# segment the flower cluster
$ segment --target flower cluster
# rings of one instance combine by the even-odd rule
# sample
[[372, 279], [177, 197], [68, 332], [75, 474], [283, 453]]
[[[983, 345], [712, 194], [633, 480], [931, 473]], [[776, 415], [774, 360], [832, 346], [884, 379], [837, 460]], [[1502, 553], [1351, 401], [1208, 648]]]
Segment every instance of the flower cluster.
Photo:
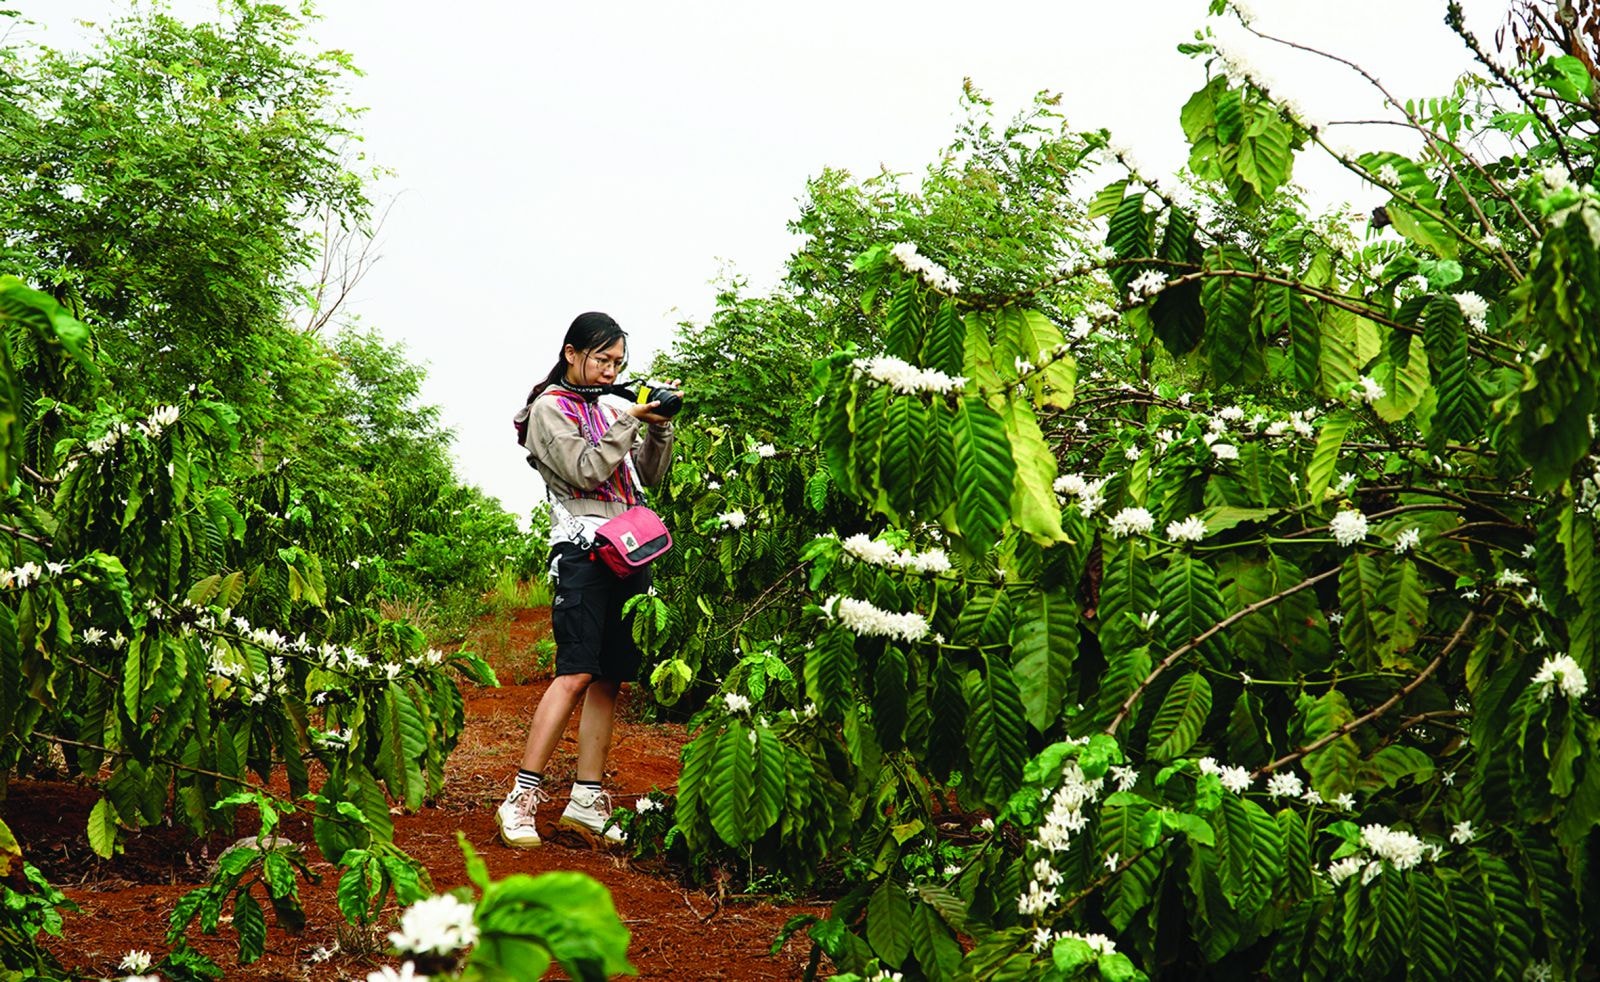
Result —
[[886, 385], [903, 394], [929, 393], [948, 394], [965, 386], [968, 378], [960, 376], [950, 376], [940, 371], [931, 369], [920, 369], [894, 356], [879, 356], [871, 358], [856, 359], [852, 363], [853, 367], [865, 373], [871, 378]]
[[1064, 497], [1069, 496], [1076, 498], [1080, 514], [1086, 518], [1092, 517], [1105, 503], [1104, 488], [1110, 478], [1101, 478], [1095, 481], [1088, 481], [1080, 474], [1074, 473], [1058, 477], [1053, 483], [1053, 488], [1056, 493]]
[[1206, 531], [1205, 521], [1197, 515], [1191, 515], [1183, 520], [1170, 522], [1166, 528], [1166, 534], [1168, 539], [1174, 542], [1199, 542], [1205, 537]]
[[178, 420], [180, 412], [177, 406], [165, 405], [157, 408], [149, 417], [137, 424], [138, 428], [147, 439], [153, 440], [157, 438], [164, 432], [165, 428], [173, 424]]
[[1147, 533], [1153, 528], [1154, 519], [1149, 511], [1141, 507], [1129, 507], [1123, 509], [1110, 519], [1109, 530], [1114, 537], [1121, 538], [1135, 533], [1142, 534]]
[[938, 573], [947, 572], [952, 568], [945, 550], [935, 548], [921, 554], [906, 550], [898, 550], [891, 544], [872, 539], [864, 534], [858, 533], [843, 540], [842, 544], [844, 551], [856, 560], [870, 564], [910, 570], [921, 573]]
[[721, 527], [732, 529], [738, 529], [743, 527], [747, 522], [747, 517], [742, 510], [734, 510], [719, 515], [717, 520]]
[[120, 440], [120, 438], [131, 431], [131, 427], [125, 422], [118, 422], [110, 425], [102, 436], [88, 443], [85, 448], [95, 456], [103, 455], [113, 448]]
[[1387, 394], [1385, 388], [1371, 376], [1363, 375], [1360, 376], [1353, 392], [1356, 397], [1368, 404], [1372, 404], [1384, 398]]
[[1050, 798], [1050, 808], [1032, 844], [1050, 853], [1058, 853], [1066, 850], [1070, 844], [1071, 835], [1086, 827], [1088, 820], [1082, 811], [1083, 806], [1097, 801], [1103, 788], [1104, 777], [1087, 780], [1077, 760], [1073, 758], [1063, 766], [1063, 782]]
[[1252, 782], [1249, 770], [1241, 766], [1226, 766], [1219, 764], [1213, 757], [1202, 757], [1198, 762], [1198, 766], [1202, 773], [1214, 774], [1218, 777], [1224, 788], [1237, 795], [1241, 795], [1248, 791]]
[[1330, 530], [1339, 546], [1349, 547], [1355, 545], [1367, 536], [1369, 528], [1368, 518], [1359, 511], [1351, 509], [1343, 509], [1330, 522]]
[[644, 814], [652, 811], [663, 810], [664, 806], [652, 796], [647, 794], [637, 799], [634, 809], [637, 814]]
[[428, 975], [416, 973], [415, 964], [411, 961], [405, 961], [398, 971], [390, 966], [383, 966], [376, 970], [369, 973], [367, 977], [367, 982], [426, 982]]
[[888, 637], [908, 642], [918, 641], [927, 635], [929, 627], [925, 617], [915, 612], [899, 614], [885, 611], [866, 601], [834, 595], [823, 606], [824, 613], [859, 635]]
[[1362, 885], [1368, 883], [1382, 871], [1382, 865], [1385, 861], [1398, 871], [1405, 871], [1418, 865], [1430, 851], [1435, 859], [1443, 851], [1438, 847], [1429, 847], [1418, 837], [1408, 832], [1395, 830], [1379, 824], [1368, 824], [1361, 829], [1361, 846], [1366, 852], [1345, 857], [1330, 864], [1327, 874], [1336, 886], [1360, 871]]
[[1164, 290], [1168, 280], [1167, 274], [1156, 270], [1146, 270], [1130, 282], [1130, 303], [1137, 304], [1147, 298], [1155, 295]]
[[401, 916], [400, 930], [389, 934], [390, 943], [400, 951], [421, 954], [433, 953], [448, 954], [474, 943], [480, 932], [474, 921], [474, 906], [463, 902], [449, 894], [441, 894], [419, 901], [408, 908]]
[[759, 458], [771, 458], [775, 456], [777, 452], [776, 447], [770, 443], [761, 443], [753, 449]]
[[17, 567], [7, 570], [0, 570], [0, 588], [25, 588], [43, 580], [45, 573], [58, 576], [68, 570], [68, 564], [48, 562], [42, 567], [35, 562], [29, 561]]
[[1414, 527], [1402, 531], [1396, 538], [1393, 550], [1396, 555], [1404, 554], [1417, 546], [1420, 542], [1420, 530]]
[[1538, 697], [1541, 702], [1548, 700], [1554, 688], [1559, 688], [1563, 696], [1570, 700], [1580, 699], [1587, 693], [1588, 683], [1584, 671], [1569, 654], [1547, 657], [1531, 682], [1538, 687]]
[[918, 276], [934, 288], [948, 294], [960, 293], [961, 283], [938, 263], [919, 253], [916, 243], [902, 242], [892, 247], [890, 252], [893, 257], [904, 269]]
[[1487, 330], [1487, 323], [1488, 303], [1476, 292], [1468, 291], [1456, 294], [1454, 298], [1472, 330], [1481, 334]]
[[132, 974], [141, 974], [147, 972], [152, 964], [152, 958], [149, 952], [142, 950], [129, 950], [124, 956], [118, 966], [119, 970]]
[[748, 713], [751, 708], [751, 701], [744, 695], [730, 692], [724, 694], [723, 698], [727, 710], [731, 713]]

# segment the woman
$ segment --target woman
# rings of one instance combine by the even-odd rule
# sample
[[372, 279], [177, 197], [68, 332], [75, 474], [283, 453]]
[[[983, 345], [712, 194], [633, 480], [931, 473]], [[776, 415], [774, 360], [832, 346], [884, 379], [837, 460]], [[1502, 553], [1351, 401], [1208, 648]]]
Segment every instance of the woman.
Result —
[[606, 313], [588, 312], [575, 319], [566, 334], [559, 359], [546, 378], [534, 387], [517, 419], [529, 461], [543, 477], [553, 501], [551, 574], [555, 584], [551, 623], [557, 645], [555, 677], [536, 707], [515, 785], [496, 812], [501, 837], [509, 846], [534, 847], [541, 843], [534, 821], [537, 804], [550, 799], [543, 787], [543, 771], [581, 697], [576, 781], [559, 823], [611, 845], [625, 841], [621, 830], [610, 823], [610, 798], [600, 785], [611, 740], [615, 702], [622, 684], [635, 679], [643, 656], [632, 637], [631, 618], [622, 616], [623, 603], [651, 586], [648, 569], [620, 579], [595, 557], [592, 538], [600, 525], [642, 501], [642, 485], [659, 483], [669, 468], [673, 439], [670, 420], [654, 412], [660, 403], [632, 404], [606, 393], [626, 363], [626, 334]]

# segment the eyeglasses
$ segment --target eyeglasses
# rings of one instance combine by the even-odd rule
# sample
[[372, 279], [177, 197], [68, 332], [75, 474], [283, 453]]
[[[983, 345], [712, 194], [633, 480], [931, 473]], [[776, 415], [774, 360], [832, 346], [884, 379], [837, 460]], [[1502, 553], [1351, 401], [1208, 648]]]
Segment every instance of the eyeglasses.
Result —
[[627, 362], [626, 358], [616, 359], [604, 356], [598, 356], [590, 354], [586, 356], [603, 371], [607, 369], [612, 369], [619, 373], [623, 370]]

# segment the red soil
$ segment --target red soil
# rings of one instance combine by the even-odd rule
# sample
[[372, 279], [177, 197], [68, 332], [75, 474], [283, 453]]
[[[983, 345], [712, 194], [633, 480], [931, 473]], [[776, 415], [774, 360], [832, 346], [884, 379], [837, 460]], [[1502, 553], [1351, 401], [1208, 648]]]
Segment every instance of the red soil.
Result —
[[[810, 946], [803, 933], [788, 941], [775, 957], [768, 950], [781, 926], [795, 914], [826, 914], [822, 905], [778, 906], [681, 886], [668, 870], [595, 849], [566, 835], [549, 835], [538, 850], [512, 850], [498, 842], [493, 815], [513, 776], [529, 717], [549, 677], [545, 671], [533, 683], [467, 691], [467, 729], [447, 764], [446, 788], [439, 798], [415, 814], [394, 814], [395, 843], [428, 866], [437, 891], [467, 883], [455, 833], [460, 830], [485, 859], [493, 876], [561, 870], [579, 870], [605, 883], [631, 935], [629, 957], [644, 978], [705, 979], [793, 979], [802, 975]], [[162, 956], [167, 918], [180, 895], [206, 882], [212, 861], [230, 839], [197, 840], [179, 828], [153, 828], [126, 835], [125, 853], [104, 862], [86, 844], [87, 817], [99, 794], [88, 786], [65, 782], [17, 780], [0, 809], [31, 861], [83, 909], [67, 916], [63, 937], [48, 944], [66, 967], [82, 976], [118, 978], [117, 963], [130, 948]], [[359, 979], [381, 964], [395, 964], [384, 939], [398, 912], [391, 908], [375, 932], [347, 928], [333, 898], [339, 870], [318, 859], [310, 864], [322, 882], [299, 884], [308, 924], [299, 933], [287, 933], [269, 918], [266, 955], [247, 967], [236, 963], [236, 939], [226, 921], [216, 937], [191, 932], [191, 942], [225, 969], [227, 977], [318, 980]], [[684, 732], [676, 726], [632, 722], [624, 692], [606, 781], [619, 806], [654, 788], [675, 789]], [[575, 764], [576, 716], [546, 773], [557, 800], [541, 810], [540, 830], [551, 833]], [[497, 631], [506, 651], [524, 653], [548, 631], [548, 612], [520, 611]], [[304, 816], [290, 816], [279, 832], [317, 854]], [[313, 962], [312, 953], [337, 944], [340, 949], [324, 962]], [[524, 666], [513, 674], [497, 663], [502, 679], [533, 674]], [[257, 831], [241, 809], [240, 836]]]

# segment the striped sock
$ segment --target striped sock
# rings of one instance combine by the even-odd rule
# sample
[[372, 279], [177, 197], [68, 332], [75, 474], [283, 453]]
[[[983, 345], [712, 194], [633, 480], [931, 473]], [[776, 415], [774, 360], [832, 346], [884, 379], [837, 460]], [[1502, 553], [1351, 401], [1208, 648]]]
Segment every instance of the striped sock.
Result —
[[516, 778], [516, 788], [518, 791], [541, 787], [543, 779], [543, 773], [519, 769]]
[[598, 792], [602, 789], [602, 785], [600, 781], [592, 781], [574, 780], [574, 787], [580, 789], [592, 792]]

